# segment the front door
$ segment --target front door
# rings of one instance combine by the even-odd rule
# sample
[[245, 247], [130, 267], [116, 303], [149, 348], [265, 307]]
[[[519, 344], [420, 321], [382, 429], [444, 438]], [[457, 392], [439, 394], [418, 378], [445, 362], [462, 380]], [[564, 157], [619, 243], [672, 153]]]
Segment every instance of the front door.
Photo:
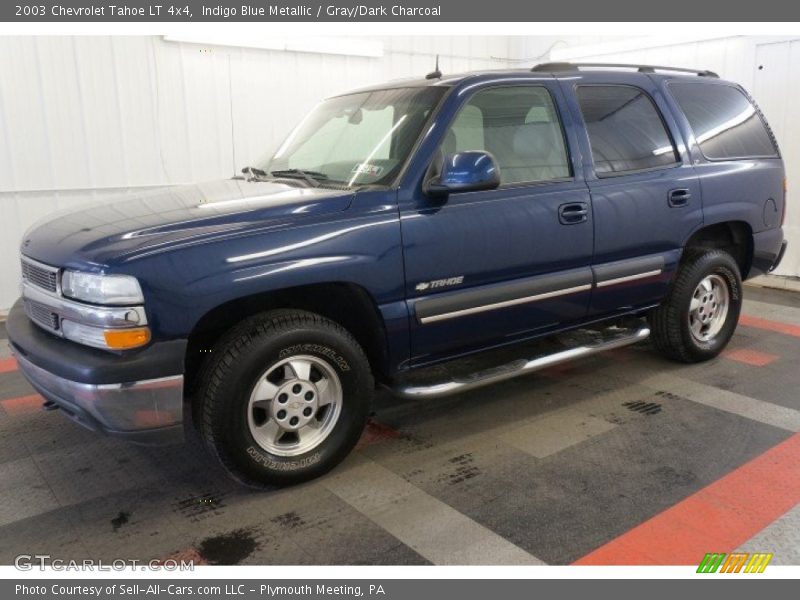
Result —
[[449, 112], [454, 115], [430, 159], [431, 165], [456, 152], [472, 150], [490, 151], [501, 169], [501, 186], [496, 190], [453, 193], [445, 200], [428, 198], [420, 191], [413, 197], [400, 203], [408, 301], [411, 318], [412, 361], [418, 363], [532, 336], [583, 318], [587, 313], [592, 283], [593, 219], [589, 193], [580, 173], [580, 160], [571, 160], [570, 148], [574, 147], [569, 118], [557, 85], [551, 78], [508, 84], [508, 77], [503, 85], [480, 84], [469, 94], [451, 94], [447, 101], [465, 95]]

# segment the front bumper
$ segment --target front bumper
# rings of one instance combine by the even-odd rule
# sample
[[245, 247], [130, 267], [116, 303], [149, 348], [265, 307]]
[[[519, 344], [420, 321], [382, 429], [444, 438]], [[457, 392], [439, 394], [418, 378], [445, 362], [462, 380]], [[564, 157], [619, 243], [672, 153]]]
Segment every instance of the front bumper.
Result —
[[44, 398], [53, 402], [68, 416], [87, 428], [138, 443], [159, 444], [177, 443], [183, 440], [183, 374], [165, 372], [165, 365], [176, 366], [178, 352], [185, 348], [185, 344], [171, 344], [166, 348], [151, 348], [126, 356], [88, 349], [48, 334], [31, 323], [19, 302], [10, 311], [6, 325], [11, 348], [18, 362], [21, 373]]

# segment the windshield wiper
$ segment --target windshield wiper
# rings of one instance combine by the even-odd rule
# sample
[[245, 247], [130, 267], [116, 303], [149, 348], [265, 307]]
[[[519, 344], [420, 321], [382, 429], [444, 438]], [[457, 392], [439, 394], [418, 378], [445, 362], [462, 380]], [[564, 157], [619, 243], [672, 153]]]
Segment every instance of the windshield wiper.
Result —
[[249, 181], [259, 180], [268, 176], [267, 172], [259, 168], [250, 166], [245, 166], [247, 167], [242, 168], [241, 172], [249, 177], [247, 177], [248, 182]]
[[292, 168], [292, 169], [279, 170], [271, 171], [270, 174], [275, 177], [294, 178], [302, 178], [314, 187], [318, 187], [321, 185], [319, 179], [324, 180], [329, 179], [327, 174], [317, 171]]

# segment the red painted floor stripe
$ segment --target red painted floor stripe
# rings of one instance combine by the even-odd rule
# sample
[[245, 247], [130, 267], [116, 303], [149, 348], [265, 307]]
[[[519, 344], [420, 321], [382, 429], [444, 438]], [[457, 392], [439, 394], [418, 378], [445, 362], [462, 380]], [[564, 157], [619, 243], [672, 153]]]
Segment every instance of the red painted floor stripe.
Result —
[[737, 349], [735, 350], [727, 350], [723, 352], [723, 356], [729, 359], [746, 364], [754, 366], [762, 367], [773, 362], [779, 358], [779, 356], [772, 354], [749, 349]]
[[9, 358], [5, 359], [0, 359], [0, 373], [3, 373], [13, 371], [17, 369], [17, 361], [13, 358]]
[[739, 324], [744, 326], [757, 328], [770, 331], [777, 332], [796, 337], [800, 337], [800, 326], [785, 323], [748, 315], [742, 314], [739, 319]]
[[401, 434], [394, 429], [371, 418], [368, 420], [363, 433], [356, 447], [358, 449], [362, 448], [371, 444], [386, 440], [398, 438]]
[[576, 565], [697, 565], [707, 552], [729, 552], [737, 548], [800, 502], [800, 433], [793, 436], [682, 501], [576, 561]]
[[7, 399], [0, 401], [0, 404], [9, 416], [30, 413], [37, 411], [41, 408], [44, 401], [41, 395], [36, 394], [31, 395]]

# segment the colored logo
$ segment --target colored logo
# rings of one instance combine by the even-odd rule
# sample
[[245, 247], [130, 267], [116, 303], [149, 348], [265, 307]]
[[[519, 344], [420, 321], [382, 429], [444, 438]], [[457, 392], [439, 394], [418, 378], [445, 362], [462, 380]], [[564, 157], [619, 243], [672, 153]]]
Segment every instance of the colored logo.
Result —
[[773, 556], [773, 553], [707, 553], [697, 568], [697, 573], [763, 573]]

